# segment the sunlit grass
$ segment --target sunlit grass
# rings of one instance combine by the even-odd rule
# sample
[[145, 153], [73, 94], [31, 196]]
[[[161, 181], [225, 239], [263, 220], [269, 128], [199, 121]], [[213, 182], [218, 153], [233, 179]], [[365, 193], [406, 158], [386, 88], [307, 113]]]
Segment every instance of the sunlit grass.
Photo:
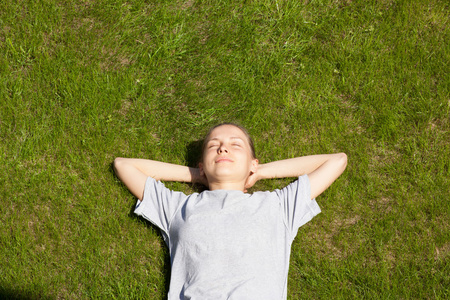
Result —
[[[169, 268], [168, 253], [156, 229], [132, 215], [135, 199], [112, 173], [111, 164], [116, 156], [149, 158], [183, 164], [195, 165], [195, 144], [214, 123], [235, 121], [247, 127], [255, 140], [258, 159], [263, 162], [302, 155], [329, 152], [346, 152], [350, 160], [346, 173], [318, 199], [323, 212], [300, 230], [292, 249], [288, 299], [321, 298], [449, 298], [449, 253], [450, 243], [449, 218], [450, 97], [449, 90], [449, 5], [442, 1], [252, 1], [247, 3], [215, 1], [4, 1], [0, 3], [0, 254], [0, 298], [33, 299], [128, 299], [163, 299], [167, 292]], [[258, 182], [254, 189], [273, 189], [284, 185], [292, 179]], [[172, 188], [190, 192], [195, 189], [187, 184], [167, 183]]]

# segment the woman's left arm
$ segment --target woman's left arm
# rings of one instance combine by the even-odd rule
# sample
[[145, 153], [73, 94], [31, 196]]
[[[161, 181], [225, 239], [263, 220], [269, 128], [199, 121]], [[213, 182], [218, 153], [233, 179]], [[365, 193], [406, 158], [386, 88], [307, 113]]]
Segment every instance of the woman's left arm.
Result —
[[250, 176], [246, 186], [248, 189], [257, 181], [262, 179], [296, 177], [307, 174], [309, 178], [311, 186], [311, 199], [315, 198], [328, 188], [343, 172], [347, 165], [347, 155], [344, 153], [338, 153], [334, 154], [328, 154], [304, 156], [295, 158], [277, 161], [259, 165], [256, 173]]

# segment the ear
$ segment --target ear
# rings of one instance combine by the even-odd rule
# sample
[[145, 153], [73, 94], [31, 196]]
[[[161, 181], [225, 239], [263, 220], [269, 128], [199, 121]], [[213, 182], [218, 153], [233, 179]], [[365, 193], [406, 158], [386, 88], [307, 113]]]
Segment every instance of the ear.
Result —
[[256, 172], [258, 168], [259, 163], [258, 159], [253, 159], [252, 162], [250, 171], [253, 173], [257, 173]]
[[246, 180], [244, 187], [244, 192], [247, 192], [247, 189], [251, 188], [259, 179], [258, 180], [258, 175], [257, 171], [259, 162], [257, 159], [253, 159], [250, 168], [250, 173]]

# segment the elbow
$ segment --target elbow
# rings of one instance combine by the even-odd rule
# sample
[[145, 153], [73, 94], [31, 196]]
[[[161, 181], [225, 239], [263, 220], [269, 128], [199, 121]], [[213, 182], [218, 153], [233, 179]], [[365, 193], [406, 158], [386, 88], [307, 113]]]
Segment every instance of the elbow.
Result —
[[347, 165], [347, 155], [344, 153], [337, 153], [336, 156], [337, 156], [337, 160], [342, 171], [342, 172], [346, 169]]
[[124, 159], [120, 157], [119, 157], [115, 158], [115, 159], [113, 163], [113, 169], [117, 175], [120, 170], [120, 169], [124, 162]]

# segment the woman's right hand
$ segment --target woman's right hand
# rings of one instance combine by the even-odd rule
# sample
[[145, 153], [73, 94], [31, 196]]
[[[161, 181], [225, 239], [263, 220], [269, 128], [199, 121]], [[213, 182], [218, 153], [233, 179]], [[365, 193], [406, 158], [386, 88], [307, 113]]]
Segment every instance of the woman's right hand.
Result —
[[208, 188], [209, 185], [208, 182], [206, 175], [202, 172], [201, 172], [199, 168], [189, 168], [190, 174], [191, 172], [192, 182], [194, 184], [201, 184]]

